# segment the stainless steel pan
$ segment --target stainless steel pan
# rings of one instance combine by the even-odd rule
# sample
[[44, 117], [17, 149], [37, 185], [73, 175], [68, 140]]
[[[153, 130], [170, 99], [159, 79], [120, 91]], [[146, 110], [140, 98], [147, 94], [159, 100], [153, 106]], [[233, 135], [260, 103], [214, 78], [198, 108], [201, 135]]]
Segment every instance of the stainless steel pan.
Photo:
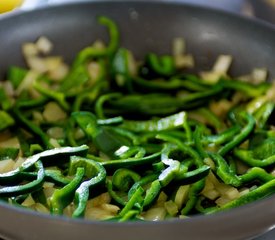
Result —
[[[107, 34], [104, 30], [96, 21], [96, 16], [103, 15], [111, 17], [118, 23], [121, 33], [121, 45], [132, 50], [139, 57], [149, 51], [155, 51], [161, 53], [169, 53], [172, 39], [179, 36], [186, 39], [188, 46], [188, 52], [195, 54], [198, 69], [206, 69], [211, 66], [216, 56], [220, 54], [230, 54], [234, 56], [234, 62], [231, 74], [236, 75], [249, 72], [253, 67], [267, 67], [270, 71], [270, 79], [275, 78], [275, 29], [268, 25], [227, 13], [189, 5], [168, 2], [124, 1], [93, 1], [50, 7], [46, 7], [33, 11], [7, 15], [0, 19], [0, 75], [2, 79], [7, 68], [11, 64], [24, 65], [20, 52], [20, 47], [23, 42], [32, 41], [43, 34], [48, 37], [55, 43], [55, 53], [63, 55], [67, 61], [71, 61], [76, 52], [96, 39], [101, 38], [107, 40]], [[6, 239], [40, 239], [58, 239], [127, 240], [208, 239], [246, 239], [266, 231], [275, 224], [275, 196], [253, 203], [243, 207], [219, 214], [207, 216], [199, 216], [183, 220], [173, 220], [156, 223], [139, 223], [133, 222], [125, 223], [95, 222], [48, 216], [13, 207], [0, 203], [0, 235]]]

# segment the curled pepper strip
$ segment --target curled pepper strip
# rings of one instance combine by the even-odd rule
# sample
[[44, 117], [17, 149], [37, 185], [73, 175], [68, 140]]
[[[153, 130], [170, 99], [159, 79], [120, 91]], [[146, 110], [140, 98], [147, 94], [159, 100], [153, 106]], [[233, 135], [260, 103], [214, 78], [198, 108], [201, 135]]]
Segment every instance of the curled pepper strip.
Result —
[[128, 167], [139, 166], [153, 163], [160, 159], [161, 152], [158, 152], [151, 155], [140, 158], [133, 158], [114, 160], [110, 160], [103, 162], [102, 161], [102, 165], [107, 169], [105, 170], [117, 169], [123, 167]]
[[232, 140], [222, 147], [220, 149], [218, 152], [221, 156], [223, 156], [229, 152], [235, 147], [237, 146], [245, 140], [253, 130], [255, 126], [255, 121], [253, 117], [248, 113], [242, 112], [240, 115], [241, 117], [247, 121], [247, 125], [243, 128], [241, 132], [235, 136]]
[[164, 133], [161, 133], [157, 135], [156, 138], [159, 139], [176, 144], [179, 148], [181, 150], [185, 153], [189, 155], [193, 158], [194, 163], [199, 167], [203, 165], [203, 162], [199, 154], [191, 147], [183, 143], [178, 139], [169, 135]]
[[85, 175], [89, 178], [89, 180], [82, 182], [75, 192], [75, 202], [76, 208], [72, 215], [75, 218], [83, 216], [85, 211], [87, 202], [89, 198], [89, 193], [90, 189], [94, 187], [104, 181], [106, 177], [106, 171], [104, 167], [99, 163], [95, 161], [86, 158], [82, 158], [77, 156], [71, 156], [70, 161], [69, 174], [74, 174], [76, 170], [80, 167], [84, 167], [85, 171]]
[[[140, 179], [140, 175], [133, 171], [132, 170], [120, 168], [121, 169], [116, 170], [114, 174], [113, 173], [112, 182], [111, 180], [107, 180], [107, 187], [108, 191], [111, 196], [119, 205], [124, 206], [126, 205], [126, 201], [115, 192], [115, 189], [121, 192], [126, 192], [130, 189], [131, 191], [132, 187], [130, 187], [136, 185], [136, 184]], [[131, 199], [131, 194], [130, 196], [128, 192], [128, 199]]]
[[72, 201], [75, 194], [75, 192], [79, 185], [80, 185], [85, 173], [85, 169], [83, 168], [78, 168], [75, 175], [74, 179], [68, 184], [67, 185], [60, 189], [55, 190], [53, 194], [50, 199], [50, 203], [51, 211], [53, 214], [62, 215], [63, 213], [64, 208], [68, 206]]
[[16, 196], [32, 192], [42, 187], [43, 182], [45, 177], [45, 173], [43, 165], [41, 161], [38, 161], [34, 164], [37, 169], [38, 169], [37, 174], [37, 179], [29, 183], [22, 185], [14, 186], [10, 186], [4, 187], [0, 189], [0, 197], [9, 197]]
[[40, 160], [41, 161], [50, 161], [53, 163], [54, 158], [55, 159], [59, 159], [59, 161], [72, 155], [86, 155], [89, 148], [85, 145], [81, 145], [83, 146], [75, 147], [67, 147], [57, 148], [49, 150], [36, 154], [28, 158], [27, 159], [21, 166], [12, 171], [5, 173], [0, 174], [0, 183], [3, 184], [7, 183], [11, 183], [15, 180], [20, 177], [21, 172], [28, 170], [31, 167], [37, 162]]
[[[70, 181], [71, 180], [67, 177], [63, 176], [63, 175], [60, 170], [48, 169], [46, 169], [45, 172], [45, 176], [44, 180], [50, 182], [51, 182], [57, 185], [58, 186], [63, 186], [67, 185]], [[37, 178], [37, 172], [21, 172], [20, 174], [20, 178], [27, 180], [32, 180], [36, 178]]]
[[114, 54], [115, 50], [118, 48], [119, 38], [119, 34], [117, 26], [112, 20], [106, 17], [102, 16], [98, 17], [98, 22], [103, 25], [105, 25], [108, 29], [110, 37], [110, 41], [108, 47], [105, 49], [96, 49], [92, 47], [88, 47], [82, 50], [78, 55], [76, 60], [75, 65], [81, 64], [88, 60], [89, 58], [100, 57], [106, 56]]
[[218, 154], [210, 153], [210, 157], [213, 159], [216, 164], [217, 167], [216, 168], [217, 175], [222, 179], [224, 183], [237, 187], [238, 187], [241, 185], [241, 181], [240, 180], [231, 170], [229, 166], [222, 156]]
[[248, 150], [240, 149], [235, 149], [234, 151], [234, 155], [239, 159], [248, 165], [254, 167], [266, 167], [271, 166], [275, 164], [275, 155], [273, 155], [264, 159], [255, 159], [253, 156], [253, 152]]
[[264, 169], [257, 167], [253, 167], [246, 173], [240, 176], [240, 180], [241, 180], [243, 184], [256, 180], [259, 180], [264, 183], [274, 180], [275, 178], [272, 174], [267, 173]]
[[131, 170], [122, 168], [121, 168], [117, 170], [116, 170], [112, 178], [113, 186], [117, 188], [117, 189], [121, 191], [125, 191], [129, 190], [130, 186], [134, 183], [140, 180], [140, 175]]

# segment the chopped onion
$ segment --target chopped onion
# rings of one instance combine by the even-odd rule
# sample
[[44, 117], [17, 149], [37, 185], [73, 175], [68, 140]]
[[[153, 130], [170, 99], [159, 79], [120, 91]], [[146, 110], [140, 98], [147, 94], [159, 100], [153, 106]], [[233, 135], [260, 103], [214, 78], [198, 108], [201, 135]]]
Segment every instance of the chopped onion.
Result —
[[49, 122], [55, 122], [66, 119], [67, 118], [67, 114], [66, 113], [57, 103], [53, 102], [48, 102], [50, 103], [46, 104], [45, 108], [42, 114], [45, 120]]
[[170, 216], [175, 216], [178, 212], [179, 210], [177, 204], [171, 200], [170, 200], [166, 202], [165, 201], [164, 206], [167, 212]]
[[10, 138], [6, 140], [1, 141], [0, 143], [0, 147], [3, 148], [20, 148], [20, 143], [17, 137], [12, 137], [14, 138]]
[[7, 159], [5, 160], [1, 160], [0, 163], [0, 173], [5, 173], [10, 171], [14, 169], [14, 166], [15, 162], [11, 159]]
[[25, 207], [30, 207], [35, 204], [35, 202], [30, 193], [29, 196], [23, 201], [21, 205]]
[[36, 44], [32, 43], [25, 43], [22, 45], [22, 49], [23, 55], [26, 59], [27, 58], [31, 56], [36, 56], [38, 53], [39, 52], [37, 48]]
[[36, 56], [31, 56], [26, 59], [27, 62], [29, 67], [34, 71], [36, 71], [36, 72], [41, 74], [46, 73], [48, 69], [47, 68], [46, 62], [44, 58]]
[[49, 128], [47, 131], [47, 134], [52, 138], [58, 139], [66, 137], [65, 136], [65, 134], [63, 128], [59, 127], [51, 127], [53, 128]]
[[226, 75], [231, 65], [233, 59], [231, 55], [220, 55], [216, 60], [211, 71], [203, 72], [200, 74], [203, 80], [209, 83], [214, 84], [223, 76], [227, 76]]
[[51, 49], [52, 51], [53, 46], [52, 42], [47, 38], [43, 36], [42, 36], [37, 40], [36, 45], [37, 49], [42, 53], [46, 54], [50, 53]]
[[183, 204], [186, 202], [188, 196], [190, 185], [184, 185], [180, 186], [176, 193], [175, 197], [175, 201], [174, 199], [176, 206], [177, 204], [178, 209], [181, 209]]
[[165, 217], [167, 212], [166, 213], [166, 209], [163, 207], [153, 207], [151, 208], [143, 214], [144, 219], [146, 220], [153, 221], [157, 221], [164, 220]]

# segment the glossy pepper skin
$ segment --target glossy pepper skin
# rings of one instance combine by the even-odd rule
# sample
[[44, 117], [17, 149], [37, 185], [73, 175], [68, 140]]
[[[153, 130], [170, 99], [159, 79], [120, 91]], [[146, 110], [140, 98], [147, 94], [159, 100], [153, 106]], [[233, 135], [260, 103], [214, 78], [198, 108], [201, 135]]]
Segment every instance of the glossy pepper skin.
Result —
[[[10, 85], [0, 84], [0, 124], [1, 138], [6, 139], [10, 136], [14, 146], [7, 146], [0, 141], [0, 167], [6, 163], [16, 164], [14, 168], [4, 173], [0, 173], [0, 198], [9, 203], [19, 206], [35, 202], [30, 208], [44, 207], [55, 215], [69, 215], [74, 218], [89, 218], [92, 211], [103, 213], [101, 219], [121, 222], [130, 221], [143, 221], [151, 217], [166, 219], [174, 217], [188, 217], [199, 213], [208, 214], [237, 207], [271, 195], [275, 193], [273, 169], [275, 165], [275, 134], [272, 126], [275, 104], [273, 93], [275, 88], [268, 82], [264, 82], [255, 84], [228, 77], [228, 73], [223, 73], [214, 82], [179, 66], [177, 55], [160, 55], [153, 52], [148, 53], [140, 63], [136, 61], [131, 51], [123, 46], [118, 45], [120, 38], [117, 23], [106, 17], [100, 16], [97, 22], [106, 27], [110, 38], [107, 44], [98, 41], [82, 49], [76, 56], [66, 74], [59, 79], [53, 79], [49, 68], [45, 73], [33, 74], [32, 70], [14, 66], [9, 67], [7, 77], [15, 91], [13, 95], [4, 90]], [[47, 111], [50, 104], [54, 104], [60, 116], [48, 119]], [[26, 88], [30, 75], [35, 76]], [[99, 201], [103, 195], [104, 202]]]
[[88, 180], [84, 181], [82, 181], [78, 188], [75, 191], [75, 202], [76, 208], [72, 216], [75, 217], [79, 217], [83, 216], [85, 211], [86, 205], [90, 195], [90, 190], [97, 185], [104, 181], [106, 177], [106, 171], [104, 167], [99, 163], [95, 161], [88, 159], [76, 156], [71, 156], [70, 161], [69, 174], [72, 175], [76, 173], [78, 168], [84, 167], [85, 173], [85, 174], [88, 178]]

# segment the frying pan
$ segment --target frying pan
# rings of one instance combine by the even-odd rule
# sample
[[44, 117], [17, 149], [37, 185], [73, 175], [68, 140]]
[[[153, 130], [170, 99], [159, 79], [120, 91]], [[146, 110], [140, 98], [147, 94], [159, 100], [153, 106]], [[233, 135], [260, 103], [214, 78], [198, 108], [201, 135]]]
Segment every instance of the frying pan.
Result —
[[[121, 45], [132, 50], [137, 57], [141, 57], [148, 52], [169, 53], [172, 39], [176, 37], [184, 37], [188, 45], [188, 52], [195, 55], [197, 69], [208, 69], [218, 54], [231, 54], [234, 58], [231, 74], [234, 76], [250, 72], [254, 67], [265, 67], [270, 70], [269, 79], [275, 78], [275, 29], [270, 25], [243, 18], [239, 16], [215, 10], [173, 2], [120, 1], [110, 2], [101, 0], [49, 7], [45, 7], [32, 11], [13, 14], [4, 16], [0, 21], [0, 77], [4, 78], [5, 71], [9, 65], [24, 65], [20, 52], [20, 47], [23, 42], [33, 41], [43, 34], [55, 43], [55, 54], [63, 55], [67, 62], [71, 62], [77, 51], [86, 46], [96, 39], [108, 40], [106, 30], [96, 22], [96, 16], [105, 15], [115, 20], [119, 26], [121, 33]], [[272, 228], [275, 224], [275, 196], [225, 212], [206, 216], [197, 216], [182, 220], [169, 220], [157, 223], [130, 222], [124, 223], [96, 222], [70, 219], [63, 217], [55, 217], [41, 214], [0, 203], [0, 234], [5, 239], [18, 239], [23, 240], [42, 239], [97, 239], [132, 240], [203, 239], [248, 239], [258, 235]]]

